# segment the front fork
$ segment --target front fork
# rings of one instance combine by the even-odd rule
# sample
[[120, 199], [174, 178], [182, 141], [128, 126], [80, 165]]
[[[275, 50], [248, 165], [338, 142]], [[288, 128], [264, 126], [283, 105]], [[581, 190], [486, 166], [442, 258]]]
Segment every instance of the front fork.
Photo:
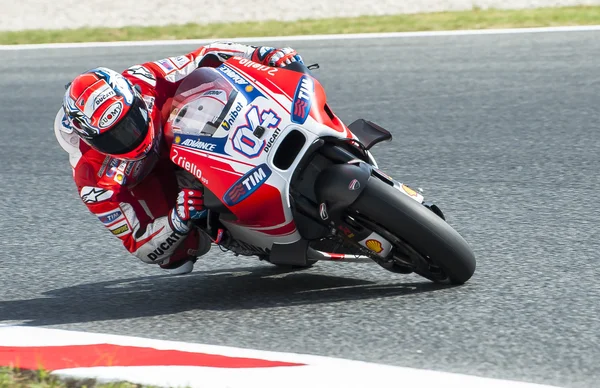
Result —
[[[354, 220], [350, 215], [342, 216], [338, 210], [331, 221], [330, 226], [335, 228], [336, 232], [341, 232], [345, 238], [367, 249], [385, 260], [392, 254], [393, 244], [381, 235], [371, 230], [365, 228]], [[370, 173], [368, 177], [357, 175], [358, 184], [364, 188], [368, 180], [373, 178], [382, 180], [389, 184], [403, 194], [422, 204], [443, 219], [445, 219], [443, 214], [437, 206], [428, 202], [424, 202], [424, 196], [405, 184], [395, 180], [377, 168], [375, 163], [375, 166], [369, 166]], [[323, 221], [330, 217], [327, 201], [325, 200], [319, 204], [319, 215]], [[365, 162], [358, 160], [352, 160], [347, 164], [354, 164], [359, 168], [364, 170], [368, 166]], [[330, 179], [333, 176], [328, 174]]]
[[[350, 216], [346, 214], [340, 221], [331, 223], [332, 231], [336, 234], [341, 234], [345, 239], [363, 247], [383, 258], [387, 258], [392, 251], [393, 245], [381, 235], [364, 227], [357, 222]], [[322, 208], [326, 205], [322, 202], [321, 207]]]
[[345, 238], [365, 248], [382, 258], [387, 259], [392, 252], [393, 246], [390, 241], [372, 230], [367, 229], [355, 221], [347, 214], [347, 210], [356, 200], [368, 183], [369, 179], [380, 179], [392, 186], [399, 191], [426, 206], [422, 195], [408, 186], [395, 180], [377, 168], [377, 162], [370, 152], [367, 152], [369, 162], [354, 158], [346, 151], [338, 147], [322, 147], [321, 152], [329, 159], [338, 162], [321, 171], [315, 182], [314, 188], [318, 205], [318, 209], [308, 206], [303, 206], [302, 201], [298, 201], [299, 208], [304, 208], [304, 213], [313, 219], [320, 218], [321, 224], [344, 234]]

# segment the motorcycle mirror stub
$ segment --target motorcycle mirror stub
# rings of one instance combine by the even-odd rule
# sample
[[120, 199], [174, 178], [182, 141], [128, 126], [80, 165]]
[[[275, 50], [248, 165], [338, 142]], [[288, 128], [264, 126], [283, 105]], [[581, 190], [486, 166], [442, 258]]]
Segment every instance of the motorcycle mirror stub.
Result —
[[255, 128], [253, 133], [257, 138], [261, 138], [265, 132], [266, 129], [262, 126], [260, 125]]

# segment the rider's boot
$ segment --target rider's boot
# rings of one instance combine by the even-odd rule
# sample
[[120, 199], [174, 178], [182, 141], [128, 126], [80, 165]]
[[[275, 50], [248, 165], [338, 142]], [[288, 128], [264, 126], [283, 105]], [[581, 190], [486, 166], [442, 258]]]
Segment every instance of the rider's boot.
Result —
[[[166, 273], [173, 275], [180, 275], [192, 272], [194, 265], [197, 260], [197, 258], [204, 255], [210, 251], [212, 240], [207, 234], [198, 230], [197, 237], [198, 244], [196, 249], [192, 250], [182, 247], [184, 249], [179, 249], [165, 261], [159, 265]], [[193, 256], [189, 254], [193, 252]]]

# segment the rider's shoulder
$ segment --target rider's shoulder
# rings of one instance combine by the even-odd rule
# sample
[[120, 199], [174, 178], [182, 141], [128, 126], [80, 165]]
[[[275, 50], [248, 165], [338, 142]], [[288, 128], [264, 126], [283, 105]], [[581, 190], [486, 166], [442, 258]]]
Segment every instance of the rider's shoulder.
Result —
[[84, 157], [73, 170], [73, 176], [75, 183], [78, 188], [79, 194], [83, 201], [87, 204], [93, 204], [97, 202], [110, 201], [114, 201], [117, 194], [121, 192], [121, 188], [117, 183], [106, 180], [104, 174], [99, 174], [100, 171], [97, 164], [89, 161]]
[[121, 74], [134, 84], [137, 84], [141, 86], [149, 86], [153, 88], [156, 87], [156, 77], [154, 72], [152, 68], [146, 64], [140, 64], [131, 66], [122, 72]]
[[110, 157], [101, 154], [90, 149], [89, 152], [85, 152], [78, 162], [73, 168], [73, 175], [75, 180], [78, 185], [82, 184], [91, 185], [107, 185], [103, 181], [103, 179]]
[[95, 152], [96, 155], [85, 154], [73, 170], [73, 177], [75, 182], [78, 187], [87, 187], [108, 190], [115, 194], [127, 189], [124, 178], [119, 176], [119, 173], [111, 173], [112, 169], [111, 166], [114, 162], [113, 158]]

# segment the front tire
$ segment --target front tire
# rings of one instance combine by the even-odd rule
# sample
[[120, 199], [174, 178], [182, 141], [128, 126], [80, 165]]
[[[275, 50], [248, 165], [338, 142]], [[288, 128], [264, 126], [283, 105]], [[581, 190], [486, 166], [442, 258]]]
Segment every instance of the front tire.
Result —
[[382, 228], [383, 236], [389, 235], [397, 241], [391, 241], [397, 249], [406, 252], [411, 252], [423, 262], [428, 269], [424, 270], [423, 265], [414, 267], [415, 272], [431, 280], [439, 282], [448, 282], [454, 284], [463, 284], [471, 278], [476, 268], [476, 260], [472, 249], [462, 236], [440, 217], [426, 207], [402, 193], [390, 185], [373, 176], [359, 197], [351, 207], [352, 211], [356, 212], [358, 222], [363, 217], [369, 220], [373, 224]]

